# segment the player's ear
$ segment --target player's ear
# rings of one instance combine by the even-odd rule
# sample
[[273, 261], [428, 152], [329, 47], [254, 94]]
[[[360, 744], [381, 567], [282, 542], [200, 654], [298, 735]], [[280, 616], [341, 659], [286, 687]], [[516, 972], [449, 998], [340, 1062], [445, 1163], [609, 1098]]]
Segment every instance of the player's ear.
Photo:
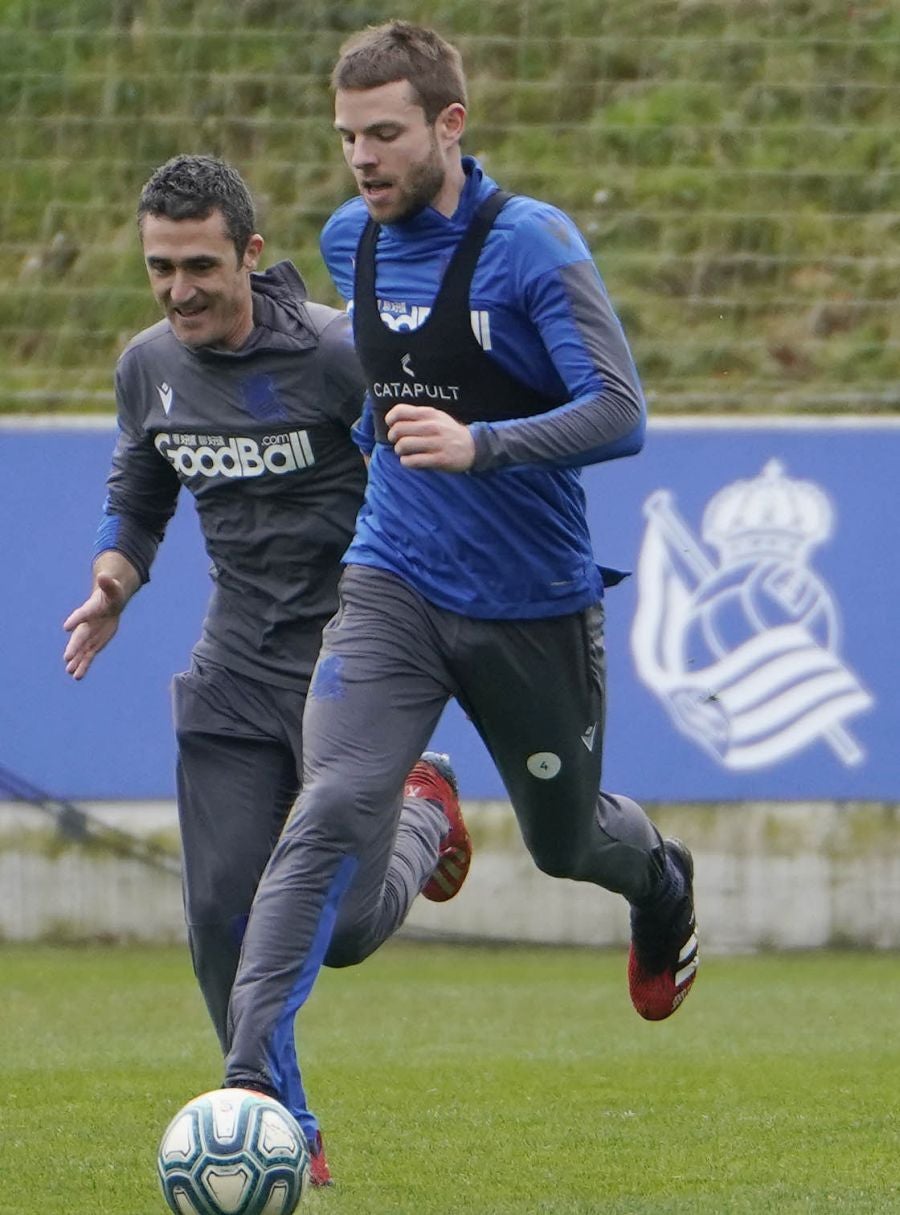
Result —
[[251, 271], [257, 268], [261, 254], [265, 244], [264, 239], [260, 234], [256, 233], [249, 238], [244, 254], [242, 263], [244, 268]]
[[448, 146], [460, 142], [465, 129], [467, 115], [465, 107], [459, 102], [453, 102], [442, 110], [438, 116], [435, 125], [436, 130]]

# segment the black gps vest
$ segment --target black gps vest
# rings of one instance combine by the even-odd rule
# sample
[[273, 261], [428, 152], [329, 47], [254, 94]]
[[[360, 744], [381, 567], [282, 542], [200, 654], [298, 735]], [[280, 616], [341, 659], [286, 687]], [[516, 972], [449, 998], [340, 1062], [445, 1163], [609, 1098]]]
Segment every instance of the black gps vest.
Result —
[[375, 251], [380, 226], [370, 218], [360, 238], [356, 256], [353, 317], [355, 343], [372, 399], [376, 440], [387, 442], [384, 414], [397, 402], [440, 408], [462, 423], [505, 420], [541, 414], [565, 402], [567, 395], [556, 399], [537, 391], [507, 371], [481, 347], [472, 329], [469, 295], [472, 278], [482, 247], [498, 213], [512, 195], [498, 189], [480, 204], [448, 264], [429, 315], [421, 326], [413, 330], [392, 330], [381, 320], [375, 289]]

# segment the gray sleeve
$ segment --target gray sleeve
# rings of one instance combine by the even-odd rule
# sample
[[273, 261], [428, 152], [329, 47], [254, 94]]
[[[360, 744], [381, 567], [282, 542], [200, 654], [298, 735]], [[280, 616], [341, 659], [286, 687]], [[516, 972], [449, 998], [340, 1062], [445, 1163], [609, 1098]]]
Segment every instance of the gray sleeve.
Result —
[[635, 453], [643, 444], [646, 415], [644, 396], [628, 343], [595, 265], [588, 259], [567, 264], [540, 278], [525, 302], [530, 320], [534, 324], [560, 378], [571, 395], [570, 400], [544, 414], [498, 423], [476, 423], [471, 427], [475, 444], [475, 473], [527, 463], [553, 467], [578, 467]]
[[641, 416], [630, 402], [598, 395], [569, 403], [555, 410], [530, 418], [494, 424], [477, 422], [470, 427], [475, 444], [475, 460], [472, 471], [482, 472], [505, 467], [530, 464], [552, 467], [580, 467], [636, 453], [642, 447], [645, 427]]
[[107, 483], [107, 493], [93, 549], [93, 556], [110, 549], [121, 552], [134, 566], [143, 582], [148, 581], [150, 568], [176, 506], [180, 485], [176, 471], [157, 452], [149, 436], [135, 422], [121, 361], [115, 376], [119, 431]]
[[353, 340], [352, 323], [349, 316], [343, 312], [335, 312], [334, 316], [320, 331], [319, 337], [321, 357], [323, 361], [323, 377], [326, 389], [326, 398], [322, 403], [324, 411], [349, 429], [357, 422], [362, 412], [366, 389], [366, 383]]

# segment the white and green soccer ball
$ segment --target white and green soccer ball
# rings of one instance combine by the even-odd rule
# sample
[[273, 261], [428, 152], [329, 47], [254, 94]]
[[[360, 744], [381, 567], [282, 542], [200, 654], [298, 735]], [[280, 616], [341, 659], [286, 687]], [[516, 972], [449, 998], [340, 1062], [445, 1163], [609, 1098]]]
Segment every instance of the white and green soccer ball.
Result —
[[165, 1200], [175, 1215], [290, 1215], [297, 1209], [309, 1183], [309, 1155], [304, 1135], [295, 1119], [278, 1101], [246, 1089], [225, 1089], [204, 1093], [186, 1104], [173, 1118], [162, 1137], [158, 1154], [158, 1176]]

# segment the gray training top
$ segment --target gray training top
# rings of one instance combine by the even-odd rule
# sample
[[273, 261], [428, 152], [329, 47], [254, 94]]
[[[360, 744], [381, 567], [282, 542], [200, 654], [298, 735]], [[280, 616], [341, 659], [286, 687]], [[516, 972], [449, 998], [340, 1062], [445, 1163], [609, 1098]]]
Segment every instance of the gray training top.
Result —
[[349, 434], [360, 412], [365, 385], [353, 348], [351, 328], [345, 313], [307, 300], [305, 285], [292, 263], [282, 262], [252, 277], [255, 328], [241, 350], [190, 349], [177, 340], [165, 319], [136, 336], [124, 350], [115, 373], [119, 435], [107, 484], [108, 494], [93, 554], [112, 549], [125, 554], [145, 582], [183, 484], [194, 495], [215, 586], [194, 655], [279, 687], [305, 689], [318, 651], [321, 629], [336, 609], [340, 559], [350, 541], [365, 482], [364, 463]]

